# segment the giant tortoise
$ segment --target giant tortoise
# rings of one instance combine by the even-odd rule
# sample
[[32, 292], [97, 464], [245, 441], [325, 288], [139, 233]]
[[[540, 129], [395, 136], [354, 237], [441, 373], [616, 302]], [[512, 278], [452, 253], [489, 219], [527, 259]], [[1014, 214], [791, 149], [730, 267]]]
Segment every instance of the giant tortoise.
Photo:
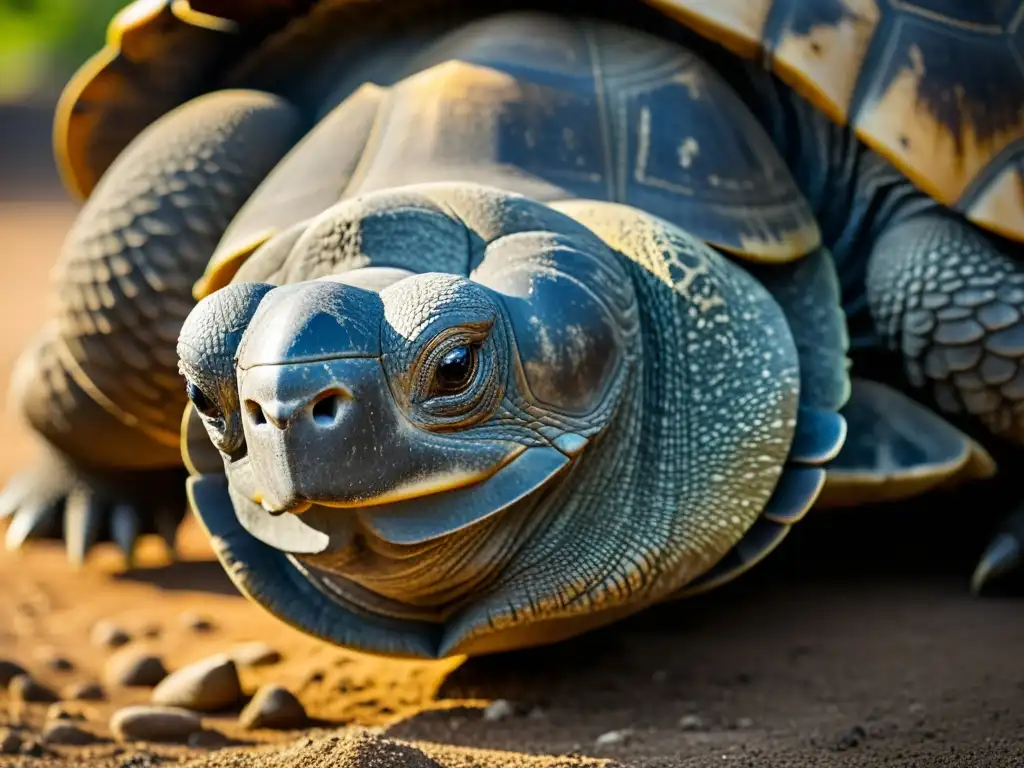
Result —
[[[337, 644], [393, 655], [473, 654], [550, 642], [731, 579], [768, 554], [811, 507], [900, 499], [996, 472], [989, 447], [1024, 442], [1024, 269], [1014, 259], [1024, 235], [1024, 81], [1017, 47], [1024, 4], [914, 0], [622, 0], [605, 10], [560, 0], [536, 10], [527, 3], [385, 0], [163, 0], [133, 3], [111, 25], [108, 46], [72, 81], [58, 109], [55, 149], [68, 186], [87, 199], [59, 259], [55, 318], [18, 364], [13, 387], [23, 412], [49, 449], [38, 468], [13, 480], [2, 499], [11, 549], [33, 536], [63, 535], [73, 561], [108, 536], [128, 553], [146, 530], [174, 539], [186, 465], [189, 500], [237, 587], [286, 622]], [[1019, 567], [1023, 526], [1012, 516], [979, 562], [974, 586]], [[876, 350], [905, 375], [903, 391], [848, 364], [862, 350]]]

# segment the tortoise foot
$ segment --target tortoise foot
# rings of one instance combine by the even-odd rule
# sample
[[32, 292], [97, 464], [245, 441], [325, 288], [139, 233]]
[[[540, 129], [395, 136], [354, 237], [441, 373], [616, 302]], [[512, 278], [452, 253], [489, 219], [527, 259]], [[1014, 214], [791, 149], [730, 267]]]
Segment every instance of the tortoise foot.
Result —
[[27, 541], [37, 539], [61, 539], [65, 542], [68, 559], [76, 566], [82, 565], [93, 546], [104, 541], [113, 541], [124, 554], [128, 567], [133, 565], [136, 545], [140, 537], [147, 534], [159, 534], [173, 555], [176, 532], [185, 512], [184, 470], [180, 468], [130, 471], [121, 470], [105, 471], [86, 470], [59, 456], [49, 455], [27, 470], [12, 478], [0, 495], [0, 520], [10, 518], [5, 537], [6, 550], [12, 551], [22, 548]]
[[976, 594], [988, 594], [996, 592], [1024, 594], [1024, 507], [1019, 507], [1004, 522], [999, 531], [993, 538], [979, 560], [971, 580], [972, 591]]

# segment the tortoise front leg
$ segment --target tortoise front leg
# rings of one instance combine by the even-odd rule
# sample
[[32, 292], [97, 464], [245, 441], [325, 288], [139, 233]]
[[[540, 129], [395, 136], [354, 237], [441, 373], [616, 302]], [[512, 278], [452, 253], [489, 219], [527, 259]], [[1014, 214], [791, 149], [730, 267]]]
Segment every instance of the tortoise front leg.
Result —
[[[976, 420], [994, 438], [1024, 448], [1024, 263], [1010, 256], [1021, 247], [984, 234], [951, 212], [934, 210], [895, 222], [878, 238], [868, 264], [867, 293], [876, 329], [886, 346], [902, 353], [905, 371], [911, 384], [927, 392], [940, 410], [952, 416]], [[1024, 511], [1017, 511], [1008, 519], [979, 562], [972, 584], [976, 592], [1014, 573], [1024, 573]]]
[[171, 543], [185, 509], [184, 476], [177, 434], [186, 399], [175, 351], [177, 335], [194, 302], [191, 291], [229, 223], [260, 182], [300, 136], [300, 120], [294, 107], [276, 97], [252, 91], [221, 91], [200, 97], [161, 118], [136, 138], [110, 168], [82, 210], [66, 240], [55, 271], [56, 313], [46, 330], [20, 358], [12, 383], [13, 400], [45, 445], [39, 464], [12, 480], [0, 498], [0, 518], [12, 516], [6, 537], [7, 549], [18, 549], [29, 537], [64, 536], [71, 561], [81, 562], [94, 541], [111, 537], [130, 559], [138, 535], [157, 531]]

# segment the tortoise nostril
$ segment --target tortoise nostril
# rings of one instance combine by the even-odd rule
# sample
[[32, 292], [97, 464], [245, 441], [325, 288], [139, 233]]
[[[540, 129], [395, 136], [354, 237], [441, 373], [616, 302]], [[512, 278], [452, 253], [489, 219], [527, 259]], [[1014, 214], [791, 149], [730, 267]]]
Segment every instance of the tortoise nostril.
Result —
[[322, 426], [326, 426], [333, 423], [336, 419], [341, 406], [341, 397], [337, 394], [331, 394], [318, 400], [314, 405], [312, 411], [312, 416], [315, 423]]
[[251, 400], [246, 400], [245, 406], [252, 422], [257, 426], [262, 425], [267, 423], [267, 417], [261, 406], [257, 403]]

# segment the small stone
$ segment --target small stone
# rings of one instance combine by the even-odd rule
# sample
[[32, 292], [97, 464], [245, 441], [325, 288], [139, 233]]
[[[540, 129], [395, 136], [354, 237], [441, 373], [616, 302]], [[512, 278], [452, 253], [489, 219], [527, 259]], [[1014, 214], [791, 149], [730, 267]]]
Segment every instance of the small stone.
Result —
[[239, 668], [249, 668], [272, 665], [281, 661], [282, 657], [281, 652], [264, 642], [257, 641], [236, 645], [229, 654]]
[[190, 747], [205, 749], [217, 749], [226, 745], [228, 740], [226, 736], [216, 731], [208, 729], [204, 729], [191, 734], [188, 737], [187, 742]]
[[46, 752], [40, 742], [33, 739], [24, 740], [20, 750], [21, 755], [29, 756], [38, 758], [46, 755]]
[[112, 649], [123, 646], [130, 642], [131, 636], [125, 630], [108, 620], [101, 620], [94, 625], [90, 635], [90, 639], [93, 645], [103, 648]]
[[123, 686], [128, 687], [153, 687], [167, 677], [167, 671], [161, 658], [141, 648], [128, 647], [111, 656], [106, 663], [104, 671], [104, 679], [106, 684], [111, 687]]
[[116, 711], [112, 716], [110, 722], [111, 732], [118, 741], [182, 742], [192, 734], [202, 730], [201, 719], [195, 714], [181, 708], [138, 705], [126, 707]]
[[652, 682], [659, 684], [664, 683], [668, 678], [668, 674], [666, 670], [661, 670], [660, 669], [652, 673]]
[[179, 616], [180, 623], [185, 628], [195, 632], [210, 632], [214, 627], [213, 623], [208, 619], [192, 611], [186, 611]]
[[225, 654], [219, 654], [181, 668], [169, 675], [154, 689], [151, 699], [153, 704], [165, 706], [178, 707], [207, 712], [221, 710], [236, 704], [243, 696], [235, 662]]
[[27, 671], [22, 667], [14, 662], [4, 659], [0, 659], [0, 687], [7, 687], [11, 681], [17, 676], [27, 674]]
[[51, 669], [58, 672], [70, 672], [75, 668], [73, 663], [66, 658], [58, 655], [50, 656], [45, 660], [46, 665]]
[[156, 768], [163, 762], [161, 758], [149, 752], [140, 751], [132, 754], [126, 757], [118, 764], [118, 768]]
[[84, 701], [97, 701], [105, 699], [104, 689], [97, 683], [91, 682], [71, 684], [64, 689], [62, 698], [73, 701], [77, 700]]
[[700, 716], [693, 714], [682, 715], [678, 723], [678, 727], [682, 730], [687, 731], [697, 731], [703, 729], [704, 725], [703, 719]]
[[96, 738], [93, 734], [68, 721], [56, 721], [46, 724], [43, 729], [41, 736], [43, 743], [48, 744], [71, 745], [81, 746], [95, 742]]
[[746, 717], [741, 717], [736, 719], [734, 724], [736, 729], [748, 729], [753, 727], [753, 722], [752, 718]]
[[242, 711], [239, 717], [240, 724], [247, 729], [266, 729], [287, 730], [300, 728], [307, 724], [308, 716], [300, 701], [288, 690], [276, 684], [268, 684], [261, 687]]
[[10, 755], [19, 753], [23, 742], [21, 736], [15, 731], [5, 728], [0, 728], [0, 754], [5, 754]]
[[505, 699], [497, 699], [489, 704], [484, 710], [483, 717], [484, 721], [494, 722], [504, 720], [513, 716], [516, 714], [516, 709], [513, 703]]
[[624, 745], [628, 744], [631, 739], [633, 734], [632, 729], [621, 729], [607, 732], [598, 736], [595, 742], [595, 746], [600, 747]]
[[908, 713], [913, 714], [919, 714], [925, 711], [925, 705], [919, 702], [913, 702], [908, 707]]
[[55, 721], [58, 720], [81, 720], [85, 718], [80, 713], [69, 711], [64, 703], [55, 703], [50, 706], [46, 713], [46, 719]]
[[8, 689], [11, 696], [15, 701], [45, 703], [50, 703], [58, 700], [57, 694], [53, 691], [35, 680], [27, 674], [17, 676], [11, 680]]
[[856, 725], [840, 736], [835, 746], [836, 751], [843, 751], [857, 747], [866, 739], [867, 735], [865, 730], [861, 725]]

